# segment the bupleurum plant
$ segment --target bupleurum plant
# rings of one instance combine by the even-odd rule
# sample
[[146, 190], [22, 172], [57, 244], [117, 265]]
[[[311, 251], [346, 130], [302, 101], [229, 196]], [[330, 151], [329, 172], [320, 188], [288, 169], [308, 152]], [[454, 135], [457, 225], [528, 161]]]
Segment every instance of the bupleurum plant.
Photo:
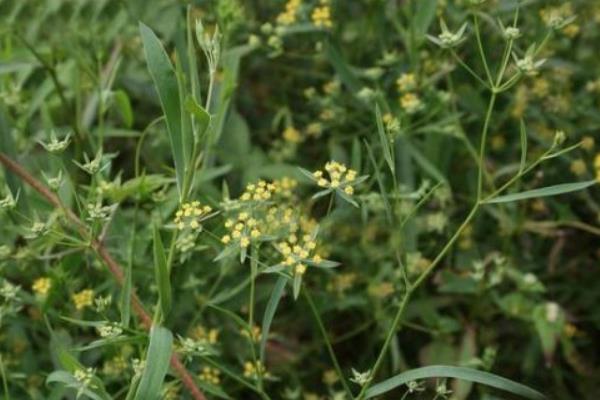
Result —
[[0, 3], [0, 319], [0, 392], [3, 399], [260, 399], [264, 400], [491, 399], [505, 394], [522, 398], [598, 398], [597, 313], [600, 155], [596, 148], [600, 117], [600, 79], [596, 45], [600, 39], [600, 4], [594, 1], [448, 0], [292, 0], [286, 1], [194, 0], [183, 3], [161, 0], [27, 2], [10, 0]]

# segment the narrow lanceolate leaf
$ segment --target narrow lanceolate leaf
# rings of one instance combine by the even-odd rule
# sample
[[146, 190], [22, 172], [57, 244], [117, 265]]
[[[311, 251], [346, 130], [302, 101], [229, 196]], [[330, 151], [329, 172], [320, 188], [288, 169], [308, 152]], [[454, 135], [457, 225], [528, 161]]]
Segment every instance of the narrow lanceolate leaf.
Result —
[[273, 290], [266, 307], [262, 323], [262, 332], [260, 344], [260, 358], [261, 362], [264, 360], [266, 343], [268, 335], [272, 321], [288, 280], [287, 276], [280, 276], [274, 286]]
[[149, 71], [159, 96], [162, 108], [165, 115], [175, 167], [178, 186], [181, 194], [186, 162], [184, 148], [185, 142], [182, 124], [180, 98], [178, 84], [173, 66], [166, 52], [158, 38], [151, 29], [142, 23], [140, 23], [139, 27], [144, 48], [145, 56]]
[[198, 104], [194, 98], [190, 96], [188, 96], [185, 101], [185, 105], [186, 111], [190, 112], [194, 117], [197, 124], [196, 129], [196, 140], [198, 140], [206, 131], [210, 123], [210, 115], [205, 108]]
[[588, 181], [556, 185], [522, 192], [495, 197], [489, 200], [485, 201], [485, 203], [503, 203], [517, 201], [534, 198], [553, 196], [577, 191], [585, 189], [599, 182], [595, 180], [590, 180]]
[[441, 173], [437, 167], [433, 164], [414, 146], [410, 142], [406, 141], [404, 144], [410, 155], [419, 166], [428, 174], [439, 182], [447, 182], [447, 178]]
[[157, 400], [161, 398], [161, 388], [168, 369], [171, 355], [173, 338], [172, 334], [168, 329], [158, 326], [153, 326], [150, 332], [150, 340], [143, 372], [135, 395], [134, 400]]
[[416, 3], [417, 8], [415, 16], [413, 22], [414, 23], [415, 31], [418, 35], [417, 40], [423, 40], [428, 30], [436, 15], [437, 4], [437, 0], [421, 0]]
[[171, 288], [170, 279], [165, 252], [160, 233], [157, 226], [154, 226], [153, 232], [154, 240], [153, 247], [155, 270], [155, 276], [163, 318], [167, 315], [171, 307]]
[[374, 385], [368, 390], [365, 398], [372, 398], [392, 390], [411, 381], [430, 378], [452, 378], [459, 379], [481, 384], [512, 393], [528, 399], [539, 400], [547, 399], [544, 395], [537, 391], [526, 386], [494, 374], [469, 368], [439, 365], [413, 369], [397, 375], [384, 381]]
[[390, 144], [385, 131], [384, 126], [382, 115], [380, 109], [377, 104], [375, 110], [376, 116], [376, 120], [380, 142], [382, 147], [384, 158], [393, 176], [395, 176], [395, 167], [392, 155]]
[[527, 147], [527, 133], [525, 124], [523, 120], [521, 118], [520, 125], [520, 134], [521, 152], [521, 156], [519, 170], [519, 174], [521, 174], [524, 170], [526, 165]]

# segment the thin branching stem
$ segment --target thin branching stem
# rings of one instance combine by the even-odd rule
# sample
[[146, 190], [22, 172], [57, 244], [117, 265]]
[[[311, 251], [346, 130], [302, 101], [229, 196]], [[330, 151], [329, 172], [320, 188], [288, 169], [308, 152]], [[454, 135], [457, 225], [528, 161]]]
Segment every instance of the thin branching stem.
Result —
[[[122, 267], [115, 261], [106, 248], [103, 243], [99, 242], [96, 238], [90, 237], [88, 227], [69, 209], [64, 206], [58, 197], [45, 186], [30, 174], [19, 164], [3, 153], [0, 153], [0, 163], [35, 190], [51, 204], [57, 208], [63, 210], [65, 216], [75, 227], [85, 239], [89, 241], [90, 245], [99, 258], [103, 260], [106, 266], [117, 282], [121, 287], [124, 283], [125, 277]], [[178, 374], [183, 384], [189, 392], [193, 399], [198, 400], [204, 400], [206, 399], [201, 390], [197, 387], [193, 377], [180, 360], [177, 354], [172, 354], [170, 361], [171, 366]], [[149, 331], [153, 323], [150, 315], [146, 310], [137, 295], [132, 290], [131, 297], [131, 303], [134, 311], [138, 317], [142, 326]]]
[[318, 310], [315, 305], [312, 297], [307, 287], [305, 286], [302, 291], [303, 294], [307, 302], [319, 329], [328, 352], [337, 374], [340, 380], [349, 399], [353, 399], [353, 394], [349, 387], [336, 356], [327, 332], [324, 325]]

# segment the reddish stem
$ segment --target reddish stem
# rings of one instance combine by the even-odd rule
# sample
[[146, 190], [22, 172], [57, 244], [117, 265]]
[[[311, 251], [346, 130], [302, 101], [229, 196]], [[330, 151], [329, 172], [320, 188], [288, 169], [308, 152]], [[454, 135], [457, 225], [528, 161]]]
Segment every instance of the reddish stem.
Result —
[[[76, 225], [78, 230], [83, 237], [87, 237], [88, 233], [86, 225], [70, 209], [66, 209], [58, 197], [39, 181], [26, 171], [23, 167], [3, 153], [0, 153], [0, 161], [7, 169], [11, 171], [45, 198], [50, 203], [55, 207], [63, 210], [67, 218]], [[190, 393], [195, 400], [206, 400], [206, 398], [196, 385], [192, 376], [179, 359], [177, 355], [173, 353], [170, 360], [171, 367], [176, 371], [185, 387]], [[115, 261], [101, 242], [94, 238], [91, 241], [91, 246], [98, 255], [105, 263], [111, 273], [121, 287], [124, 282], [124, 275], [122, 267]], [[131, 302], [134, 312], [138, 317], [141, 324], [147, 331], [152, 327], [152, 318], [145, 309], [138, 296], [132, 290], [131, 297]]]

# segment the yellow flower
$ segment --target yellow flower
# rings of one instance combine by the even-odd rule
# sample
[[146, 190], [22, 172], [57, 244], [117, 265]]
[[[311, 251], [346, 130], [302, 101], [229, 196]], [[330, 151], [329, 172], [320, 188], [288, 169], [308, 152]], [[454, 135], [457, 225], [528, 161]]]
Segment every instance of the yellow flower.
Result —
[[35, 280], [32, 286], [32, 290], [38, 295], [44, 297], [47, 295], [51, 288], [52, 284], [50, 278], [44, 277], [42, 277]]
[[250, 242], [250, 241], [246, 236], [242, 236], [240, 240], [240, 246], [243, 248], [247, 248], [249, 246]]
[[506, 143], [506, 139], [505, 138], [502, 134], [497, 134], [499, 135], [494, 135], [491, 139], [491, 146], [493, 150], [501, 150], [505, 147]]
[[285, 140], [292, 143], [300, 143], [303, 139], [301, 134], [298, 130], [293, 127], [290, 126], [285, 129], [282, 135], [284, 139]]
[[403, 109], [409, 114], [415, 113], [421, 109], [423, 105], [421, 101], [417, 95], [413, 93], [405, 93], [400, 99], [400, 104]]
[[339, 378], [335, 370], [326, 370], [323, 374], [322, 380], [326, 385], [331, 386], [335, 384], [338, 380]]
[[581, 146], [584, 150], [589, 151], [593, 150], [593, 149], [595, 145], [595, 141], [593, 137], [589, 136], [584, 136], [581, 141]]
[[258, 343], [261, 339], [261, 328], [258, 326], [254, 325], [249, 332], [247, 329], [245, 329], [239, 330], [243, 337], [244, 336], [249, 338], [253, 341]]
[[570, 38], [572, 38], [578, 35], [581, 29], [579, 25], [575, 24], [571, 24], [563, 28], [562, 32], [567, 36]]
[[210, 206], [206, 205], [202, 205], [197, 200], [192, 202], [184, 203], [175, 214], [174, 222], [177, 227], [177, 229], [182, 230], [188, 227], [193, 230], [201, 228], [200, 222], [208, 217], [212, 210]]
[[255, 363], [251, 362], [252, 361], [248, 361], [244, 363], [244, 376], [248, 378], [252, 378], [255, 379], [259, 376], [261, 376], [265, 374], [265, 368], [263, 364], [259, 361]]
[[370, 285], [368, 289], [368, 293], [373, 297], [381, 299], [385, 298], [394, 293], [394, 287], [392, 283], [388, 282], [383, 282], [374, 285]]
[[81, 310], [84, 308], [92, 305], [94, 298], [94, 291], [91, 289], [85, 289], [81, 291], [72, 295], [72, 299], [74, 303], [77, 310]]
[[537, 78], [539, 79], [535, 79], [533, 83], [532, 92], [535, 96], [540, 97], [544, 97], [548, 95], [550, 87], [550, 85], [547, 79], [543, 78]]
[[399, 91], [402, 92], [406, 92], [415, 89], [416, 85], [416, 79], [413, 73], [404, 73], [397, 79], [396, 83]]
[[339, 188], [343, 190], [346, 194], [351, 195], [355, 192], [352, 186], [357, 176], [357, 172], [351, 169], [348, 169], [344, 164], [332, 161], [325, 164], [325, 170], [329, 176], [329, 180], [324, 177], [324, 171], [318, 170], [312, 173], [313, 178], [315, 178], [318, 186], [326, 188], [331, 188], [335, 189]]
[[214, 345], [218, 342], [219, 331], [216, 329], [212, 329], [208, 330], [202, 326], [199, 325], [192, 329], [190, 333], [190, 337], [199, 342], [202, 342]]
[[570, 168], [571, 172], [577, 176], [581, 176], [585, 174], [587, 171], [587, 169], [585, 161], [581, 159], [576, 159], [578, 160], [575, 160], [571, 163]]
[[326, 5], [314, 8], [312, 13], [311, 18], [315, 26], [325, 28], [332, 28], [331, 12], [330, 7]]
[[309, 124], [306, 128], [306, 134], [309, 136], [313, 137], [317, 137], [321, 136], [323, 128], [322, 129], [322, 124], [318, 122], [314, 122]]
[[207, 382], [213, 385], [219, 385], [221, 381], [220, 380], [220, 372], [218, 369], [209, 367], [204, 367], [199, 375], [199, 379], [205, 382]]
[[301, 0], [289, 0], [286, 4], [285, 11], [279, 14], [277, 18], [277, 23], [284, 25], [290, 25], [296, 22], [297, 18], [297, 13], [299, 9], [301, 4]]

